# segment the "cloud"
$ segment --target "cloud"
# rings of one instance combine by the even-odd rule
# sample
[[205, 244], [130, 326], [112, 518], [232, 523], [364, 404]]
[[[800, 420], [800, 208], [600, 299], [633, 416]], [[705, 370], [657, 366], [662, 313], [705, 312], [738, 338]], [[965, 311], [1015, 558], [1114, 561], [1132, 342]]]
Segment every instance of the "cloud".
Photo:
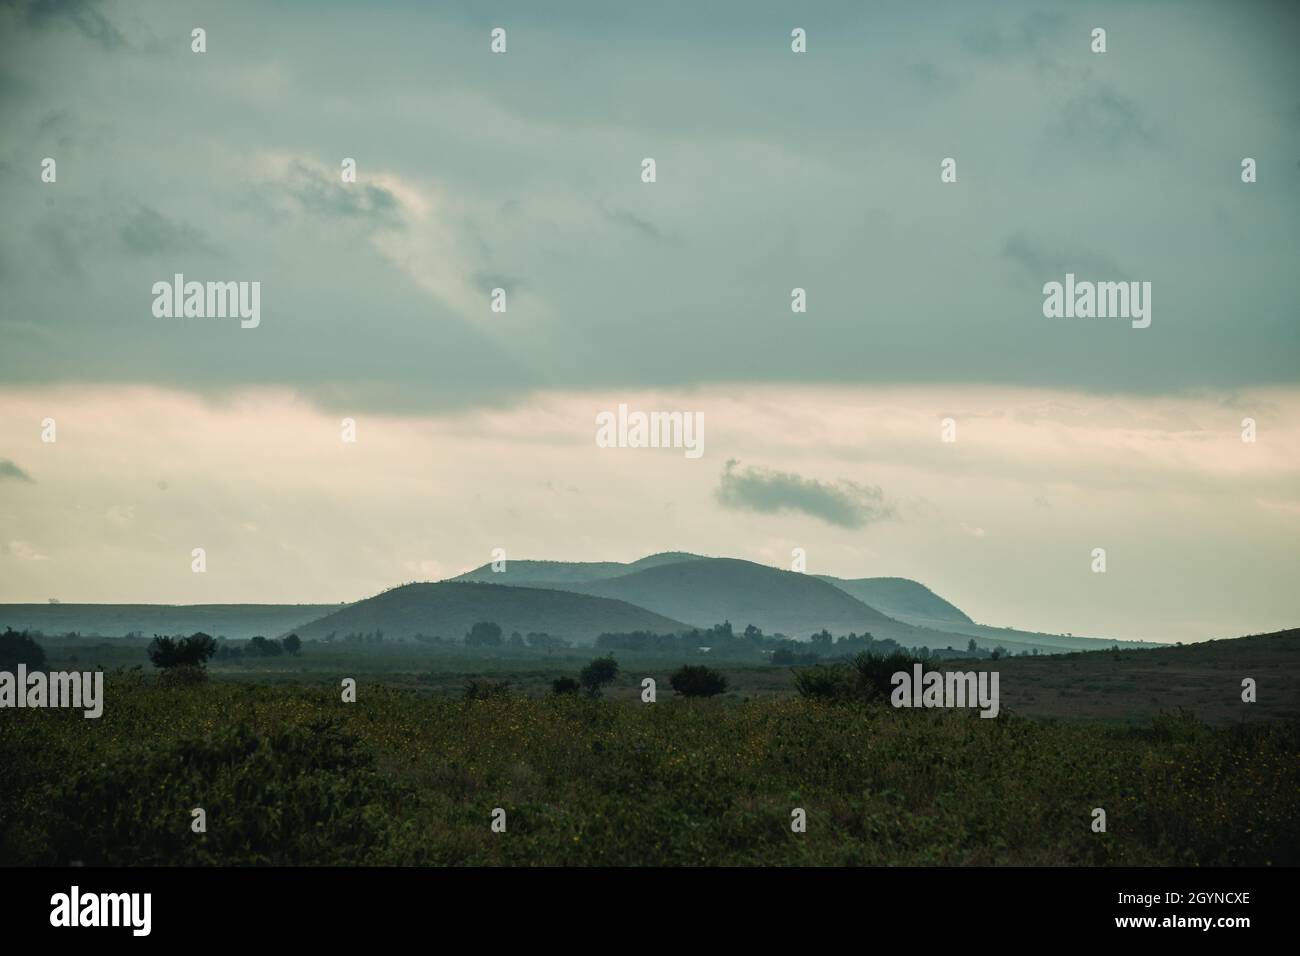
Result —
[[382, 228], [405, 228], [402, 203], [392, 189], [370, 182], [343, 183], [339, 171], [293, 159], [282, 177], [271, 187], [276, 195], [269, 197], [282, 212], [287, 199], [294, 211], [330, 218], [355, 221]]
[[1001, 255], [1023, 266], [1032, 277], [1041, 280], [1044, 276], [1055, 277], [1071, 272], [1084, 276], [1095, 276], [1103, 278], [1123, 276], [1129, 274], [1109, 257], [1080, 249], [1074, 246], [1066, 247], [1045, 243], [1032, 238], [1020, 231], [1005, 239]]
[[1080, 93], [1069, 100], [1062, 109], [1062, 126], [1066, 141], [1111, 149], [1130, 143], [1149, 144], [1156, 141], [1156, 134], [1140, 104], [1107, 85], [1100, 85]]
[[1066, 17], [1060, 12], [1034, 11], [1022, 17], [1014, 28], [1004, 30], [982, 18], [962, 38], [963, 45], [969, 50], [979, 55], [996, 60], [1011, 60], [1023, 56], [1044, 56], [1046, 47], [1058, 46], [1066, 24]]
[[884, 503], [881, 488], [848, 481], [826, 483], [804, 478], [796, 474], [752, 467], [739, 471], [735, 459], [727, 461], [716, 496], [724, 507], [767, 514], [791, 511], [803, 513], [840, 527], [857, 529], [893, 515], [893, 509]]
[[46, 556], [36, 551], [28, 542], [20, 540], [11, 540], [6, 544], [5, 549], [7, 553], [20, 560], [27, 561], [45, 561], [50, 559]]
[[108, 50], [116, 50], [126, 45], [125, 37], [99, 8], [101, 0], [22, 0], [0, 0], [0, 6], [19, 11], [30, 29], [43, 30], [53, 26], [71, 26], [87, 38]]
[[602, 202], [598, 202], [600, 211], [608, 222], [625, 228], [629, 228], [651, 239], [662, 240], [664, 237], [660, 230], [652, 223], [636, 215], [628, 210], [616, 207], [608, 207]]
[[172, 221], [151, 207], [141, 204], [131, 218], [120, 231], [122, 241], [130, 251], [140, 254], [200, 252], [215, 253], [215, 249], [200, 230], [186, 224]]
[[34, 483], [33, 479], [15, 463], [11, 460], [7, 459], [0, 459], [0, 479], [13, 479], [30, 483]]

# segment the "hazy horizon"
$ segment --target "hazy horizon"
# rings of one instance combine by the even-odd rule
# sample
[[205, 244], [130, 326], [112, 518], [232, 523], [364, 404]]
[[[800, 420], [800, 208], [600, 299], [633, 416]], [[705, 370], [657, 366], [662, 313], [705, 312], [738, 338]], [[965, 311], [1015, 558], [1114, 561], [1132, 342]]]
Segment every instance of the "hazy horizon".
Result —
[[[59, 4], [0, 3], [0, 197], [7, 214], [0, 261], [0, 603], [322, 603], [357, 600], [404, 581], [446, 579], [492, 559], [622, 561], [674, 549], [789, 568], [793, 548], [806, 551], [808, 574], [914, 578], [986, 625], [1173, 643], [1272, 631], [1300, 624], [1300, 162], [1300, 6], [1011, 2], [991, 11], [964, 4], [746, 4], [745, 15], [676, 1], [622, 10], [585, 2], [552, 9], [523, 4], [286, 5], [84, 1]], [[1044, 285], [1071, 277], [1151, 284], [1150, 320], [1044, 317]], [[598, 447], [597, 417], [620, 407], [702, 416], [703, 450]], [[260, 319], [158, 317], [154, 286], [185, 280], [260, 283]], [[504, 56], [488, 48], [493, 27], [509, 30]], [[1093, 28], [1108, 30], [1108, 52], [1090, 50]], [[807, 30], [807, 53], [791, 52], [794, 27]], [[1257, 161], [1258, 181], [1242, 182], [1243, 157]], [[191, 52], [193, 28], [206, 29], [206, 53]], [[202, 547], [208, 569], [191, 573], [191, 549]], [[805, 289], [807, 312], [791, 312], [792, 290]], [[643, 158], [656, 159], [657, 180], [642, 182]], [[41, 181], [44, 159], [57, 159], [57, 180]]]

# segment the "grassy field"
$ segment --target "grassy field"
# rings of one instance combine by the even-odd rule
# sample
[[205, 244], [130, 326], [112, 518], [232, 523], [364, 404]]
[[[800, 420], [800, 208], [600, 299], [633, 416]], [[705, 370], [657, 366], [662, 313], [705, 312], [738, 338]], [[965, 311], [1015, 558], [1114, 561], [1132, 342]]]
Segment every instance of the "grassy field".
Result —
[[[1020, 716], [1096, 720], [1146, 726], [1159, 713], [1187, 709], [1213, 725], [1252, 719], [1300, 719], [1300, 629], [1276, 634], [1168, 648], [1077, 653], [949, 663], [956, 669], [996, 669], [1000, 675], [1002, 706]], [[572, 676], [598, 652], [588, 647], [552, 652], [467, 649], [462, 646], [389, 642], [375, 645], [309, 644], [298, 657], [245, 659], [236, 663], [210, 662], [207, 670], [215, 681], [336, 686], [347, 675], [428, 694], [460, 697], [467, 679], [480, 677], [511, 681], [513, 694], [545, 695], [555, 677]], [[149, 667], [144, 639], [44, 638], [50, 670]], [[733, 663], [701, 656], [690, 661], [708, 663], [728, 676], [730, 701], [796, 693], [791, 668]], [[668, 676], [684, 660], [616, 651], [622, 670], [619, 681], [605, 693], [613, 700], [638, 701], [642, 677], [651, 676], [666, 689]], [[1258, 702], [1246, 706], [1241, 701], [1241, 679], [1252, 676], [1259, 685]]]
[[[0, 721], [0, 863], [222, 864], [735, 865], [867, 864], [1219, 865], [1300, 863], [1300, 724], [1294, 719], [1297, 633], [1193, 647], [1002, 661], [1003, 715], [983, 720], [972, 712], [901, 710], [861, 703], [833, 705], [795, 695], [786, 668], [725, 668], [738, 689], [712, 700], [674, 700], [663, 670], [624, 655], [622, 679], [603, 699], [541, 696], [552, 675], [574, 674], [590, 652], [538, 660], [435, 654], [408, 646], [366, 648], [365, 662], [332, 646], [296, 659], [217, 667], [206, 685], [167, 688], [146, 672], [118, 672], [109, 679], [103, 718], [89, 721], [67, 710], [8, 710]], [[459, 699], [462, 682], [470, 674], [512, 680], [519, 693], [483, 700]], [[49, 667], [90, 666], [86, 647], [51, 641]], [[636, 690], [643, 675], [660, 676], [658, 703], [641, 704]], [[1259, 680], [1260, 703], [1240, 703], [1240, 677]], [[337, 686], [342, 675], [358, 678], [358, 700], [344, 704]], [[1180, 699], [1212, 719], [1151, 709]], [[1094, 807], [1106, 810], [1107, 832], [1092, 832]], [[190, 829], [195, 807], [206, 811], [206, 833]], [[791, 831], [795, 808], [806, 811], [807, 832]], [[490, 828], [495, 808], [505, 810], [506, 832]], [[115, 642], [103, 655], [131, 652]]]

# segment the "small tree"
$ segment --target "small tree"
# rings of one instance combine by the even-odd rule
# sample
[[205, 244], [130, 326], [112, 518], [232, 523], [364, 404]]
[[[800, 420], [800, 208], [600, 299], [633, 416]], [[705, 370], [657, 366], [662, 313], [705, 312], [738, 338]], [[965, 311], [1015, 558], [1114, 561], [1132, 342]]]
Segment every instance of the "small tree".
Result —
[[302, 641], [296, 634], [291, 634], [283, 639], [283, 647], [288, 654], [295, 656], [300, 652]]
[[18, 632], [7, 626], [4, 633], [0, 638], [0, 669], [13, 672], [20, 663], [31, 669], [43, 669], [46, 664], [46, 657], [42, 648], [26, 631]]
[[470, 631], [466, 634], [464, 643], [468, 647], [480, 646], [485, 647], [493, 647], [500, 646], [502, 642], [502, 628], [494, 622], [481, 621], [473, 624]]
[[684, 665], [671, 675], [670, 684], [675, 692], [685, 697], [711, 697], [725, 692], [728, 682], [724, 675], [704, 665]]
[[529, 647], [536, 649], [544, 650], [549, 656], [553, 650], [563, 647], [565, 642], [560, 638], [544, 632], [531, 632], [526, 636], [526, 641]]
[[152, 664], [163, 670], [181, 667], [201, 667], [217, 651], [217, 643], [212, 637], [199, 631], [187, 638], [175, 638], [156, 635], [147, 652]]
[[579, 682], [586, 691], [589, 696], [594, 698], [601, 696], [602, 688], [615, 680], [619, 670], [617, 662], [611, 655], [593, 660], [580, 671]]
[[263, 636], [255, 636], [249, 640], [248, 652], [256, 656], [278, 656], [283, 653], [283, 645], [278, 641], [273, 639], [269, 640]]
[[973, 638], [968, 641], [967, 651], [974, 654], [977, 650], [977, 643]]
[[555, 695], [560, 695], [577, 694], [582, 687], [577, 680], [567, 676], [558, 678], [552, 682], [552, 690]]

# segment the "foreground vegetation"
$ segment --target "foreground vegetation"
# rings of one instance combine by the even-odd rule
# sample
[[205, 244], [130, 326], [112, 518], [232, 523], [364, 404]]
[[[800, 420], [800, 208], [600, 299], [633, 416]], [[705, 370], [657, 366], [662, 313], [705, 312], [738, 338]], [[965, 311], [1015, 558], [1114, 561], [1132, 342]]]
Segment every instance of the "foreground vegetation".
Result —
[[[909, 710], [800, 697], [676, 700], [665, 685], [656, 704], [575, 694], [523, 697], [505, 693], [460, 700], [361, 681], [356, 703], [341, 703], [338, 686], [205, 682], [187, 687], [120, 672], [109, 679], [103, 718], [90, 721], [71, 711], [11, 709], [0, 716], [0, 864], [104, 864], [801, 864], [1296, 865], [1300, 858], [1300, 724], [1290, 719], [1210, 728], [1184, 712], [1135, 727]], [[806, 810], [807, 832], [791, 832], [791, 812]], [[207, 833], [192, 832], [192, 809], [206, 811]], [[1107, 814], [1107, 833], [1092, 832], [1092, 810]], [[506, 812], [506, 833], [490, 829], [495, 807]]]

